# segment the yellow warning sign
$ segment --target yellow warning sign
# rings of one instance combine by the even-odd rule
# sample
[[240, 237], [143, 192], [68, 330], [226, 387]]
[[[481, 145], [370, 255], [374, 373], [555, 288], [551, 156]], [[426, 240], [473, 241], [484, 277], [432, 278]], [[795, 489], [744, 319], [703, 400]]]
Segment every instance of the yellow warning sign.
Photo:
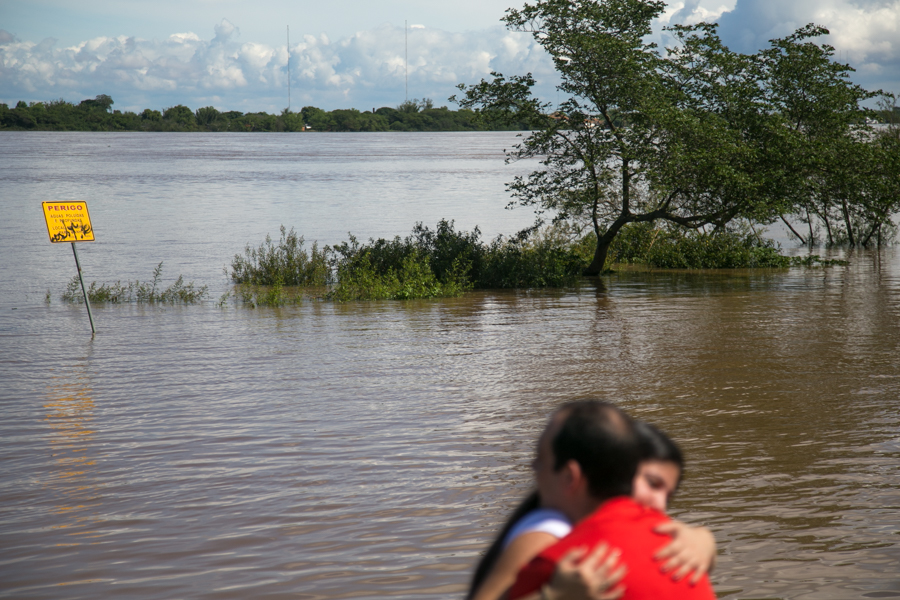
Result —
[[86, 202], [80, 201], [67, 201], [63, 202], [43, 202], [42, 205], [50, 239], [54, 243], [71, 242], [94, 241], [94, 236]]

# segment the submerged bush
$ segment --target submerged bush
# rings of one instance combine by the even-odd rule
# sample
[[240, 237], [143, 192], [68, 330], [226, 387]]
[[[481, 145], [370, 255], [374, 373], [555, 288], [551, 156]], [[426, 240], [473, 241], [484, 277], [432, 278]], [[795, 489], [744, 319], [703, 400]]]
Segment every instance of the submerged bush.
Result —
[[327, 248], [320, 250], [315, 242], [308, 253], [303, 247], [305, 238], [297, 235], [293, 228], [288, 232], [285, 227], [280, 227], [281, 236], [277, 244], [267, 235], [264, 243], [256, 249], [247, 244], [243, 255], [236, 254], [232, 260], [230, 273], [226, 272], [234, 282], [268, 286], [280, 285], [285, 286], [306, 286], [325, 285], [331, 282]]
[[[319, 249], [315, 243], [309, 253], [303, 247], [303, 238], [281, 226], [281, 238], [276, 244], [269, 236], [259, 248], [246, 247], [244, 255], [235, 255], [229, 275], [240, 286], [232, 297], [250, 306], [281, 306], [299, 302], [305, 297], [336, 300], [433, 298], [460, 295], [471, 289], [564, 287], [577, 282], [594, 255], [595, 235], [581, 236], [560, 226], [529, 231], [510, 238], [500, 236], [490, 242], [482, 242], [479, 228], [469, 232], [455, 230], [453, 221], [440, 220], [434, 230], [417, 223], [409, 237], [380, 238], [361, 243], [351, 234], [348, 241]], [[705, 233], [666, 225], [634, 224], [624, 227], [609, 249], [608, 263], [635, 263], [660, 268], [781, 268], [797, 264], [812, 264], [816, 259], [797, 260], [783, 256], [774, 242], [762, 240], [748, 230]]]
[[[360, 245], [352, 235], [349, 241], [335, 247], [339, 265], [336, 276], [338, 284], [357, 268], [384, 276], [402, 272], [405, 261], [415, 256], [414, 262], [424, 261], [438, 282], [459, 294], [466, 288], [520, 288], [557, 287], [571, 284], [578, 280], [587, 263], [579, 253], [562, 245], [556, 238], [522, 235], [511, 238], [499, 237], [487, 244], [481, 241], [481, 233], [477, 226], [473, 232], [456, 231], [452, 221], [441, 220], [433, 231], [419, 222], [407, 238], [370, 240], [369, 244]], [[359, 257], [365, 257], [365, 264], [357, 263]]]
[[809, 255], [805, 256], [795, 256], [790, 258], [792, 266], [804, 266], [808, 267], [821, 266], [845, 266], [849, 265], [849, 261], [840, 259], [833, 259], [823, 258], [818, 255]]
[[414, 251], [399, 259], [399, 265], [384, 265], [376, 266], [370, 253], [364, 250], [360, 255], [338, 266], [337, 284], [328, 297], [337, 301], [360, 300], [429, 298], [459, 296], [472, 288], [458, 262], [444, 273], [444, 278], [438, 278], [433, 269], [428, 256]]
[[437, 235], [418, 223], [412, 235], [404, 239], [396, 237], [392, 240], [370, 240], [368, 244], [360, 244], [354, 236], [350, 235], [348, 240], [331, 248], [335, 285], [328, 297], [340, 301], [359, 299], [403, 299], [445, 297], [462, 295], [472, 287], [467, 276], [470, 262], [464, 258], [467, 254], [463, 249], [454, 256], [446, 251], [441, 241], [454, 236], [452, 225], [443, 220], [439, 226]]
[[548, 240], [505, 240], [497, 237], [486, 249], [482, 267], [477, 279], [477, 285], [481, 288], [528, 288], [561, 287], [574, 284], [580, 278], [582, 273], [589, 263], [576, 247], [562, 247]]
[[305, 293], [307, 288], [297, 287], [286, 287], [277, 282], [271, 286], [265, 286], [246, 283], [239, 284], [235, 290], [229, 291], [222, 295], [217, 304], [220, 308], [226, 306], [230, 298], [247, 307], [254, 308], [259, 306], [278, 307], [298, 304], [311, 294]]
[[[112, 284], [99, 284], [95, 281], [90, 284], [87, 289], [88, 300], [92, 303], [123, 303], [127, 302], [146, 303], [175, 303], [192, 304], [200, 301], [207, 294], [208, 286], [197, 287], [193, 282], [185, 284], [182, 275], [165, 290], [157, 290], [161, 277], [163, 263], [161, 261], [154, 270], [152, 282], [133, 281], [123, 285], [120, 280]], [[74, 303], [83, 303], [84, 299], [78, 275], [75, 275], [69, 282], [65, 291], [62, 296], [63, 301]]]
[[[281, 239], [276, 243], [267, 236], [265, 243], [256, 248], [247, 246], [243, 255], [235, 255], [228, 273], [233, 282], [242, 285], [233, 296], [236, 300], [252, 306], [263, 305], [278, 306], [299, 301], [305, 294], [285, 294], [288, 286], [321, 287], [330, 286], [330, 290], [315, 296], [341, 301], [357, 299], [402, 299], [458, 296], [473, 288], [550, 287], [571, 284], [578, 279], [587, 262], [579, 252], [561, 246], [558, 241], [547, 237], [529, 239], [525, 236], [506, 239], [499, 237], [488, 244], [482, 243], [479, 228], [471, 232], [457, 231], [452, 221], [441, 220], [433, 230], [418, 223], [407, 238], [371, 239], [363, 245], [351, 234], [348, 241], [319, 250], [315, 243], [309, 253], [303, 247], [303, 238], [281, 226]], [[219, 301], [221, 306], [228, 300], [228, 296]]]
[[681, 268], [700, 269], [723, 268], [783, 268], [792, 265], [791, 259], [781, 254], [774, 242], [770, 240], [762, 240], [750, 232], [726, 231], [710, 233], [665, 226], [661, 227], [646, 223], [625, 226], [616, 237], [609, 248], [608, 263], [628, 263], [643, 264], [658, 268]]

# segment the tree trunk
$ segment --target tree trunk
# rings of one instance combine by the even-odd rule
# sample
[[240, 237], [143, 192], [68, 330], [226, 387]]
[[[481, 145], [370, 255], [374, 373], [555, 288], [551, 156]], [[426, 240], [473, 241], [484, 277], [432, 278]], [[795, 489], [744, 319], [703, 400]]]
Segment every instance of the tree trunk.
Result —
[[592, 262], [590, 264], [583, 273], [586, 276], [598, 276], [603, 270], [612, 238], [605, 242], [606, 235], [599, 237]]
[[809, 228], [809, 239], [808, 237], [809, 246], [812, 247], [815, 238], [812, 221], [808, 206], [807, 204], [806, 211], [807, 217], [807, 221]]
[[834, 246], [834, 241], [831, 227], [830, 222], [827, 216], [827, 205], [826, 208], [820, 216], [825, 224], [828, 238], [827, 246]]
[[881, 230], [882, 222], [877, 222], [879, 223], [874, 224], [865, 237], [859, 244], [864, 248], [869, 248], [869, 243], [873, 237], [877, 234], [876, 241], [877, 246], [881, 248]]
[[799, 240], [805, 246], [807, 242], [804, 239], [791, 225], [785, 218], [782, 214], [781, 219], [783, 222], [789, 229]]
[[856, 242], [846, 200], [844, 197], [841, 201], [842, 205], [842, 211], [845, 223], [847, 230], [848, 239], [850, 247], [856, 246]]
[[584, 270], [583, 275], [588, 276], [596, 276], [602, 273], [608, 253], [609, 248], [612, 242], [623, 226], [633, 220], [621, 215], [607, 230], [604, 234], [597, 237], [597, 244], [593, 259], [589, 266]]
[[593, 216], [593, 221], [597, 244], [593, 260], [583, 273], [586, 276], [598, 276], [603, 270], [611, 243], [623, 226], [633, 220], [630, 214], [630, 184], [631, 176], [628, 159], [623, 159], [622, 168], [622, 209], [619, 216], [601, 236], [599, 232], [599, 224], [596, 214], [596, 203]]

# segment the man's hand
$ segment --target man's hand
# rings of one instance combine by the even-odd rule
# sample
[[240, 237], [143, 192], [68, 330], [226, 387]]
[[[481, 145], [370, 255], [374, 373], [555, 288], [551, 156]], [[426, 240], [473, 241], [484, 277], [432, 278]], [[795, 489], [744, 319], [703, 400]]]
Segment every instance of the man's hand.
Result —
[[557, 565], [551, 584], [542, 590], [541, 598], [549, 600], [617, 600], [624, 594], [625, 588], [618, 584], [627, 572], [626, 566], [618, 564], [620, 554], [619, 550], [611, 550], [606, 543], [601, 543], [590, 553], [583, 547], [573, 549], [563, 556]]
[[655, 560], [666, 560], [660, 569], [665, 573], [672, 571], [672, 578], [677, 581], [693, 571], [690, 580], [690, 584], [696, 584], [707, 572], [711, 572], [715, 563], [716, 549], [715, 539], [711, 531], [705, 527], [694, 527], [678, 521], [673, 520], [655, 528], [655, 532], [672, 536], [672, 541], [654, 555]]

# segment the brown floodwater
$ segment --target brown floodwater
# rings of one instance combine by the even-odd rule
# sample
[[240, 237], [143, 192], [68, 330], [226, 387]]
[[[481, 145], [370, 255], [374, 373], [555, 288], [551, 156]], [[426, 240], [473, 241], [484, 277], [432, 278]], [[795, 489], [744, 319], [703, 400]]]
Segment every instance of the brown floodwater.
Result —
[[60, 306], [18, 308], [12, 333], [8, 308], [3, 320], [2, 531], [2, 591], [7, 597], [234, 598], [433, 598], [459, 596], [472, 565], [516, 499], [528, 489], [531, 446], [549, 410], [572, 397], [602, 396], [659, 425], [680, 441], [689, 457], [687, 478], [674, 506], [677, 517], [712, 526], [722, 548], [713, 582], [721, 598], [900, 598], [897, 508], [900, 500], [900, 368], [897, 358], [900, 279], [891, 262], [863, 253], [847, 267], [764, 272], [621, 273], [575, 289], [550, 292], [479, 292], [452, 300], [304, 305], [296, 308], [243, 310], [196, 307], [96, 307], [100, 332], [93, 342], [85, 335], [83, 308]]
[[[851, 253], [849, 266], [781, 270], [641, 273], [625, 271], [563, 291], [478, 291], [457, 299], [336, 304], [315, 302], [281, 309], [216, 308], [214, 300], [195, 306], [115, 305], [94, 307], [99, 334], [91, 340], [83, 307], [62, 304], [57, 298], [66, 279], [34, 269], [30, 289], [8, 259], [0, 292], [0, 598], [156, 598], [432, 599], [461, 597], [472, 567], [514, 503], [529, 490], [531, 449], [548, 413], [563, 401], [590, 396], [607, 398], [664, 429], [680, 442], [688, 458], [686, 479], [672, 507], [676, 517], [713, 528], [721, 548], [713, 582], [720, 598], [900, 598], [900, 252]], [[114, 263], [99, 242], [81, 257]], [[71, 262], [69, 248], [51, 247], [46, 255]], [[159, 260], [173, 241], [147, 243]], [[6, 258], [16, 253], [8, 229], [1, 241]], [[45, 306], [42, 291], [52, 285], [53, 300]]]

